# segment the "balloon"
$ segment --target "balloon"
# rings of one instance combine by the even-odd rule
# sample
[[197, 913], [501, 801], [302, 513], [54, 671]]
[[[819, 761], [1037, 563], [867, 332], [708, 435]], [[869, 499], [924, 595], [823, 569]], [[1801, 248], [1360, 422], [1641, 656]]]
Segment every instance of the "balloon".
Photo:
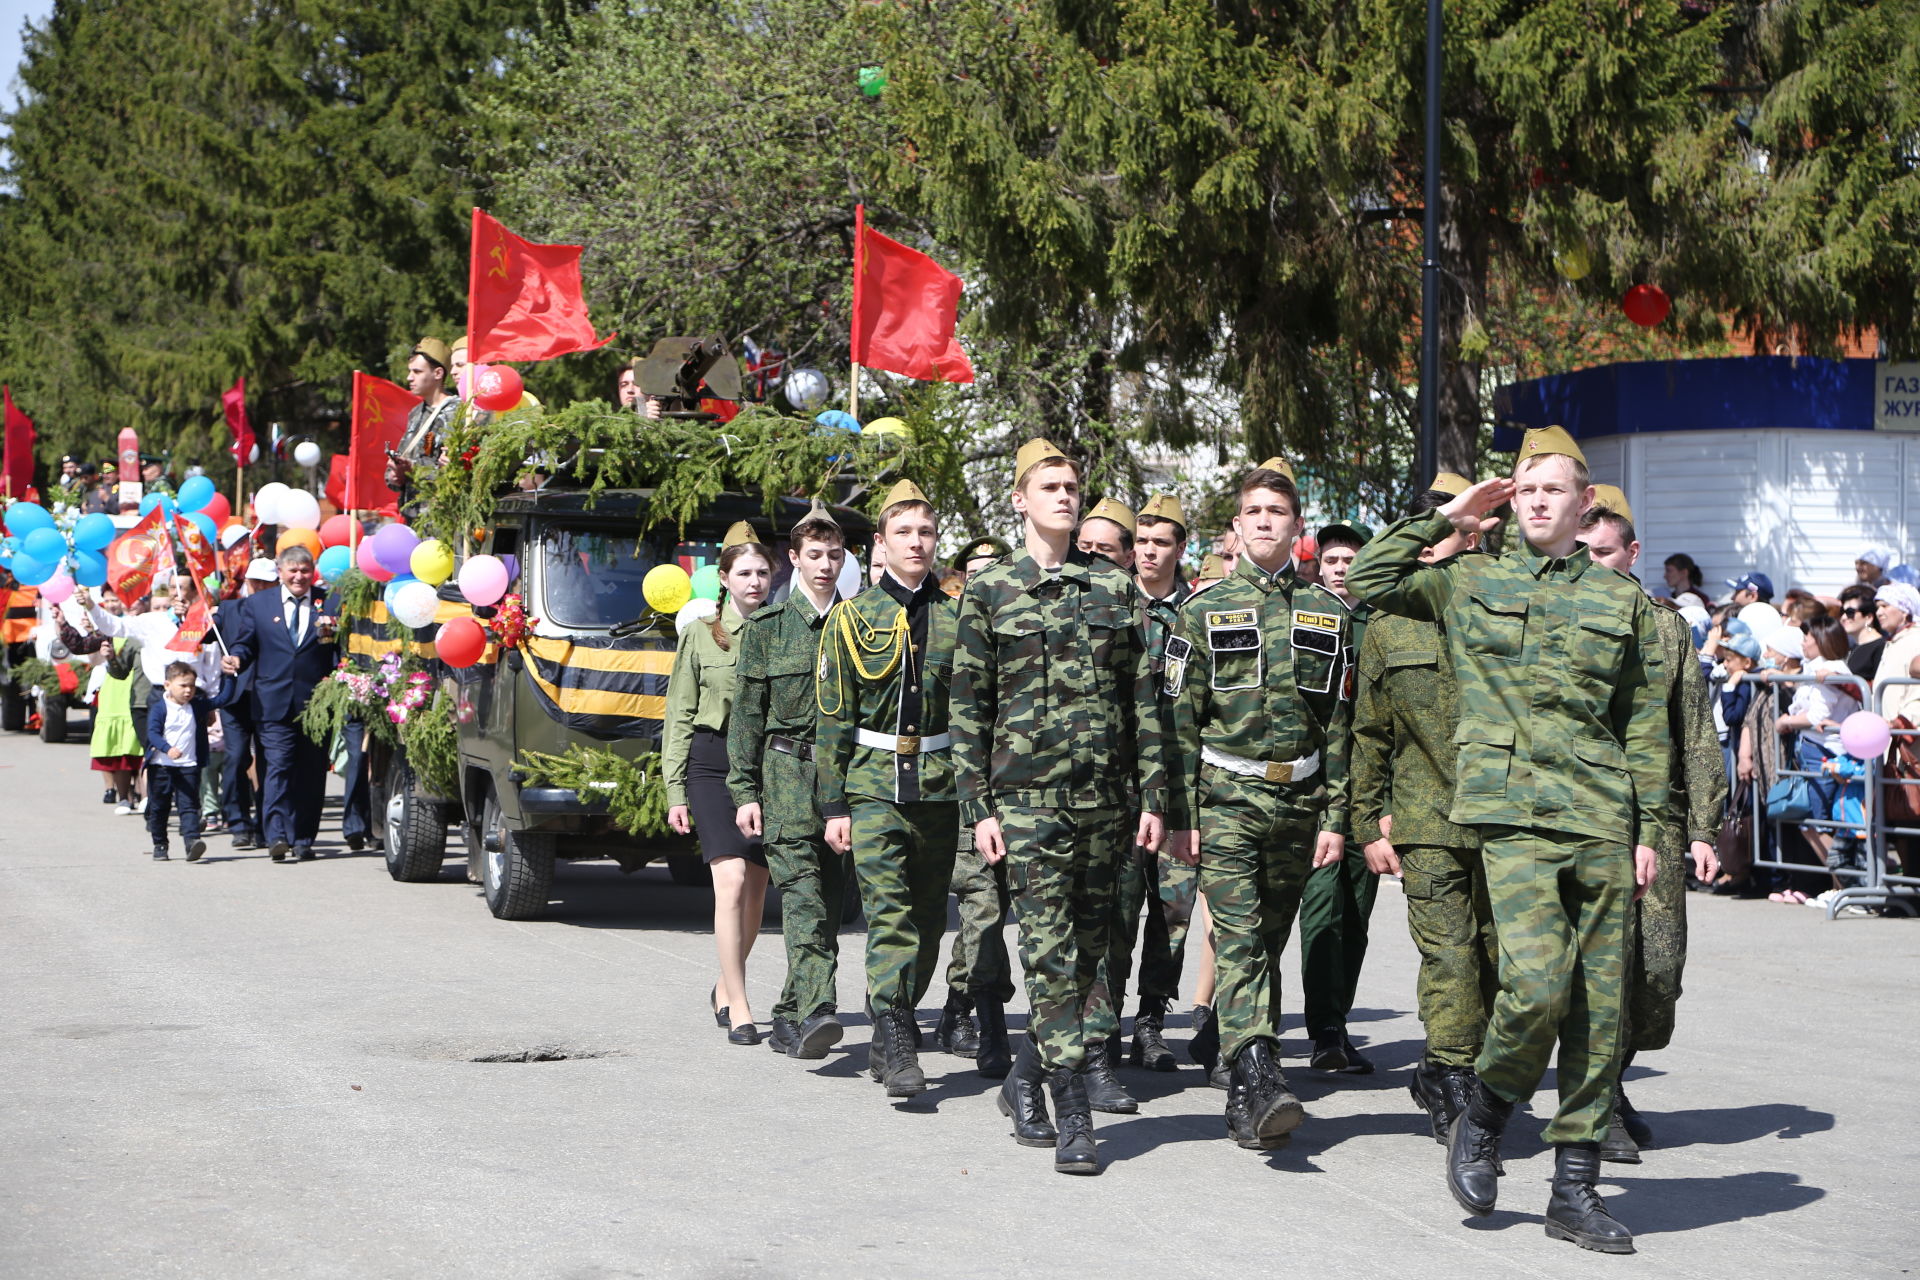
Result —
[[909, 427], [898, 417], [883, 417], [867, 423], [862, 430], [865, 435], [876, 437], [891, 435], [903, 437], [910, 435]]
[[705, 565], [696, 571], [691, 578], [693, 594], [697, 598], [717, 601], [721, 591], [721, 576], [717, 565]]
[[105, 556], [98, 551], [81, 549], [75, 552], [73, 559], [74, 564], [72, 575], [77, 584], [88, 587], [98, 587], [106, 584], [107, 578], [107, 564]]
[[184, 518], [198, 529], [206, 539], [209, 547], [217, 545], [216, 540], [218, 532], [211, 518], [203, 511], [190, 511], [184, 513]]
[[88, 551], [102, 551], [118, 534], [110, 516], [104, 513], [96, 512], [82, 516], [73, 526], [73, 541], [76, 548]]
[[862, 94], [870, 98], [879, 98], [887, 85], [887, 75], [884, 68], [878, 65], [865, 65], [857, 69], [856, 76], [856, 85]]
[[283, 528], [277, 540], [275, 550], [276, 555], [293, 547], [302, 547], [317, 559], [322, 549], [316, 534], [312, 530], [295, 528]]
[[505, 412], [517, 406], [524, 392], [523, 380], [515, 370], [503, 365], [482, 366], [473, 380], [474, 389], [473, 402], [481, 409], [496, 412]]
[[398, 575], [385, 586], [382, 595], [383, 602], [387, 605], [390, 614], [392, 613], [398, 594], [404, 587], [415, 584], [419, 581], [410, 574]]
[[662, 564], [651, 568], [643, 578], [643, 597], [650, 608], [662, 613], [675, 613], [687, 604], [692, 595], [692, 583], [686, 571], [677, 564]]
[[1891, 726], [1885, 718], [1870, 711], [1860, 710], [1849, 715], [1841, 724], [1840, 736], [1843, 747], [1849, 755], [1861, 760], [1877, 759], [1885, 754], [1892, 741]]
[[1554, 251], [1553, 260], [1555, 267], [1563, 277], [1571, 281], [1578, 281], [1586, 277], [1591, 271], [1591, 259], [1585, 244], [1578, 239], [1570, 237], [1561, 241]]
[[16, 579], [24, 586], [40, 586], [51, 578], [58, 570], [58, 564], [39, 560], [21, 551], [14, 555], [11, 566], [11, 571]]
[[379, 529], [370, 540], [376, 557], [388, 573], [380, 580], [409, 573], [411, 553], [421, 540], [409, 526], [393, 522]]
[[470, 604], [488, 606], [494, 604], [506, 593], [508, 577], [505, 565], [496, 557], [489, 555], [477, 555], [469, 558], [460, 568], [458, 579], [461, 593]]
[[1666, 293], [1657, 286], [1636, 284], [1628, 290], [1622, 301], [1622, 308], [1627, 317], [1634, 323], [1643, 327], [1651, 328], [1661, 323], [1669, 313], [1672, 304]]
[[250, 465], [258, 462], [260, 455], [260, 451], [258, 443], [254, 443], [250, 448], [248, 461]]
[[813, 422], [829, 431], [845, 431], [857, 433], [861, 429], [859, 421], [851, 414], [842, 410], [827, 410], [816, 415]]
[[337, 545], [324, 548], [316, 560], [316, 569], [321, 579], [329, 583], [337, 582], [342, 575], [353, 566], [353, 551], [343, 545]]
[[217, 526], [224, 527], [232, 517], [231, 506], [223, 494], [215, 492], [205, 505], [200, 508]]
[[254, 510], [258, 523], [280, 524], [278, 506], [281, 496], [292, 491], [285, 484], [278, 482], [270, 482], [255, 492], [253, 499]]
[[411, 552], [409, 563], [412, 575], [430, 586], [437, 587], [452, 575], [455, 564], [453, 552], [446, 543], [438, 539], [431, 538], [421, 541]]
[[505, 553], [499, 557], [507, 569], [510, 583], [518, 579], [520, 574], [520, 565], [517, 557], [511, 553]]
[[294, 462], [303, 467], [316, 467], [320, 461], [322, 452], [319, 445], [312, 441], [304, 441], [295, 446], [293, 452]]
[[348, 546], [352, 539], [352, 518], [344, 513], [327, 518], [320, 526], [318, 532], [322, 545], [327, 548]]
[[825, 375], [816, 369], [801, 368], [789, 371], [780, 385], [781, 395], [793, 409], [800, 413], [814, 413], [825, 403], [830, 392], [830, 385]]
[[75, 588], [74, 580], [63, 571], [59, 571], [41, 587], [42, 597], [51, 604], [59, 604], [71, 597]]
[[389, 607], [390, 613], [404, 625], [413, 628], [425, 627], [433, 622], [437, 612], [439, 602], [434, 588], [423, 581], [416, 580], [407, 584], [395, 593]]
[[317, 530], [321, 522], [321, 513], [318, 501], [312, 494], [304, 490], [289, 490], [277, 500], [277, 523], [284, 526], [308, 530]]
[[178, 513], [177, 503], [170, 496], [159, 493], [148, 493], [142, 499], [138, 509], [139, 514], [144, 517], [157, 508], [162, 510], [164, 519], [170, 524]]
[[358, 545], [355, 561], [357, 567], [370, 578], [377, 582], [388, 582], [395, 574], [383, 565], [376, 555], [374, 539], [362, 540]]
[[470, 617], [457, 617], [441, 625], [436, 638], [436, 650], [440, 658], [451, 666], [462, 668], [471, 666], [481, 658], [486, 646], [486, 634], [477, 621]]
[[675, 614], [676, 633], [683, 633], [691, 625], [714, 617], [718, 611], [717, 602], [705, 599], [693, 599], [681, 607]]
[[61, 560], [67, 552], [67, 539], [57, 528], [38, 528], [27, 534], [20, 542], [20, 551], [35, 560], [51, 563]]
[[859, 592], [863, 584], [863, 576], [861, 567], [853, 554], [847, 554], [837, 584], [838, 594], [844, 599], [850, 599]]
[[1294, 558], [1299, 561], [1304, 561], [1317, 559], [1319, 550], [1316, 538], [1311, 535], [1302, 535], [1296, 541], [1294, 547]]
[[5, 524], [8, 531], [20, 538], [38, 528], [53, 528], [56, 522], [46, 508], [37, 503], [23, 501], [15, 503], [5, 508]]
[[203, 510], [215, 495], [216, 491], [213, 482], [204, 475], [189, 477], [179, 489], [177, 499], [180, 510], [192, 512]]

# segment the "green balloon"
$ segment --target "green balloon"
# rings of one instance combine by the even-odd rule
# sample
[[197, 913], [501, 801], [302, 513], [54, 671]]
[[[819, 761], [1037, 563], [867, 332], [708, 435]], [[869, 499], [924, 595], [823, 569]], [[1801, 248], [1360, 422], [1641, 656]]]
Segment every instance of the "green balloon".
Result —
[[697, 570], [692, 576], [693, 598], [718, 601], [721, 593], [721, 575], [717, 565], [706, 565]]
[[887, 76], [884, 68], [878, 65], [867, 65], [859, 68], [856, 75], [856, 82], [860, 92], [869, 97], [879, 97], [887, 84]]

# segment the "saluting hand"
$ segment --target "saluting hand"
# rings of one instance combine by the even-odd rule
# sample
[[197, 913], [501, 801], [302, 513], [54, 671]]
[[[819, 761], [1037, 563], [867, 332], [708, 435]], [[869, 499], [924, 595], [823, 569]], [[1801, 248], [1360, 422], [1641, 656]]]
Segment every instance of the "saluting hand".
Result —
[[1510, 501], [1515, 491], [1514, 481], [1507, 477], [1495, 477], [1472, 485], [1455, 498], [1437, 509], [1462, 533], [1490, 534], [1502, 522], [1490, 514]]

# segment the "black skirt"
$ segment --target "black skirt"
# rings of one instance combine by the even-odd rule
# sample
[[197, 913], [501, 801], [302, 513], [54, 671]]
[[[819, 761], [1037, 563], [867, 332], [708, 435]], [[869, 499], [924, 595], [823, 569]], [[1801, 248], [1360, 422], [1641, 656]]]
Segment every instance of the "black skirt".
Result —
[[688, 799], [704, 862], [711, 863], [722, 858], [743, 857], [762, 866], [767, 865], [762, 842], [757, 838], [749, 839], [741, 834], [735, 822], [736, 808], [726, 784], [729, 767], [725, 734], [696, 728], [691, 741], [688, 769]]

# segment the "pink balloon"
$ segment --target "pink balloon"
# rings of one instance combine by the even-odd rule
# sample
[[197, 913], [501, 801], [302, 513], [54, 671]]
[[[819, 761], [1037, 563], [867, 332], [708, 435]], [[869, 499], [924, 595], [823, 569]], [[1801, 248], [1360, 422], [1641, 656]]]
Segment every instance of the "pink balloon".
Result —
[[458, 580], [462, 595], [471, 605], [490, 606], [502, 598], [510, 581], [505, 564], [499, 559], [490, 555], [476, 555], [469, 558], [460, 568]]
[[1840, 734], [1842, 745], [1849, 755], [1861, 760], [1877, 759], [1885, 754], [1891, 742], [1892, 734], [1889, 722], [1882, 716], [1862, 709], [1850, 715], [1841, 723]]
[[75, 589], [75, 583], [67, 571], [63, 569], [39, 588], [43, 598], [52, 604], [60, 604], [71, 597]]
[[373, 539], [362, 539], [357, 546], [355, 561], [358, 568], [370, 578], [377, 582], [388, 582], [396, 575], [382, 565], [375, 553]]

